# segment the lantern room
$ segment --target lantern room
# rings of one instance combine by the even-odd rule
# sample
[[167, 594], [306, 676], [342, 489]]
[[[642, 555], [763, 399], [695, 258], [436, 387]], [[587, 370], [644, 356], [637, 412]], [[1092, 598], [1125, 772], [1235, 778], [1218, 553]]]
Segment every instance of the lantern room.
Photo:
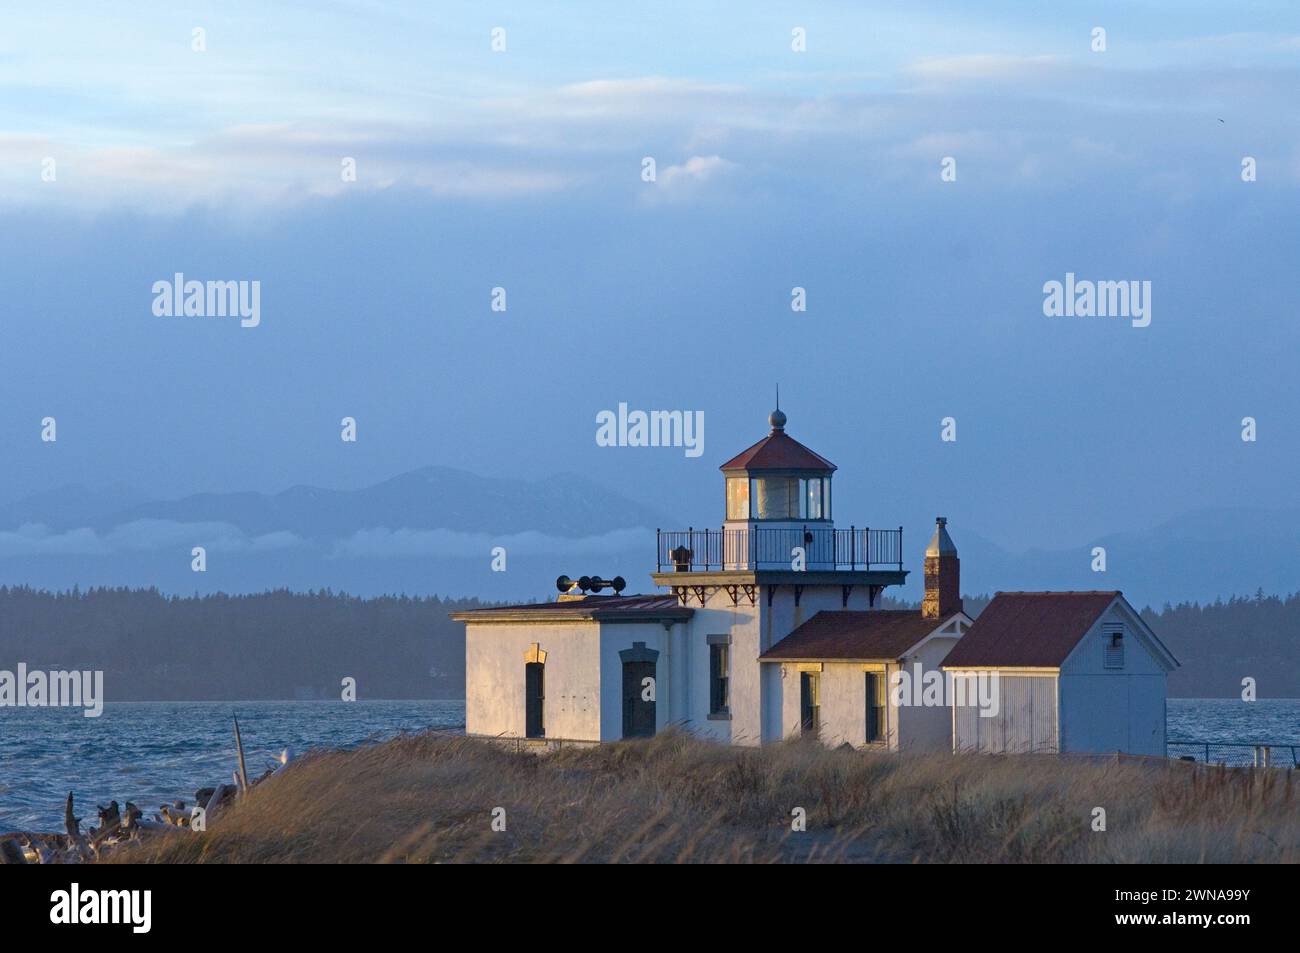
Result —
[[813, 523], [822, 528], [830, 528], [832, 520], [831, 491], [832, 475], [836, 468], [832, 463], [795, 440], [785, 432], [786, 416], [778, 407], [769, 417], [771, 432], [761, 440], [721, 466], [726, 486], [726, 521], [730, 528], [771, 526], [775, 523]]
[[[799, 573], [798, 579], [810, 579], [806, 572], [835, 574], [836, 584], [850, 585], [843, 573], [864, 573], [864, 583], [875, 587], [903, 583], [901, 529], [835, 528], [832, 517], [832, 479], [836, 466], [786, 433], [787, 417], [778, 407], [769, 415], [770, 434], [722, 465], [725, 488], [725, 518], [721, 529], [657, 530], [657, 566], [659, 574], [670, 568], [673, 573]], [[658, 584], [669, 584], [656, 576]]]

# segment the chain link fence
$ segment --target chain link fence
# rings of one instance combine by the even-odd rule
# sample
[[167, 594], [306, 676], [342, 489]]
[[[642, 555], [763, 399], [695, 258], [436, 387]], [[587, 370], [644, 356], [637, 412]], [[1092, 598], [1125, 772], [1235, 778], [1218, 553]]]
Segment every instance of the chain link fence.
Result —
[[1300, 767], [1300, 745], [1230, 743], [1187, 741], [1167, 742], [1167, 753], [1170, 758], [1209, 764], [1218, 764], [1230, 767], [1280, 767], [1291, 768]]

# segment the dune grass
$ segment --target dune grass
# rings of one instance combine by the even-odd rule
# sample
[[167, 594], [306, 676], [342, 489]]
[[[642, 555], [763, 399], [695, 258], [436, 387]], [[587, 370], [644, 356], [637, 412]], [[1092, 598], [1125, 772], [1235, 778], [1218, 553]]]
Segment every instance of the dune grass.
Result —
[[[247, 799], [214, 820], [206, 833], [173, 832], [116, 854], [114, 862], [978, 862], [1294, 862], [1300, 859], [1300, 808], [1295, 771], [1215, 768], [1145, 759], [909, 755], [837, 750], [798, 741], [749, 750], [712, 744], [676, 731], [647, 740], [537, 754], [515, 752], [485, 741], [430, 732], [351, 750], [312, 753], [254, 788]], [[791, 830], [796, 807], [806, 811], [807, 831]], [[495, 808], [504, 808], [505, 831], [491, 829]], [[1106, 831], [1092, 830], [1097, 806], [1105, 810]]]

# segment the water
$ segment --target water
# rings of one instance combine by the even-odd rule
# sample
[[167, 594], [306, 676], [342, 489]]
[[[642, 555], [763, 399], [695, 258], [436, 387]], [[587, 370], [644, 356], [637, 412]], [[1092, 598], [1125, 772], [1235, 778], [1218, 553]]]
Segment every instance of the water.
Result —
[[[63, 803], [69, 788], [77, 793], [77, 814], [87, 822], [95, 821], [94, 804], [131, 800], [148, 813], [178, 798], [190, 803], [197, 788], [230, 781], [236, 763], [230, 715], [239, 715], [249, 775], [259, 775], [285, 746], [297, 755], [313, 747], [346, 747], [426, 728], [464, 729], [464, 701], [360, 701], [351, 702], [109, 703], [99, 719], [84, 718], [79, 709], [0, 709], [0, 830], [62, 830]], [[1262, 700], [1248, 705], [1237, 700], [1169, 699], [1168, 735], [1171, 739], [1300, 745], [1300, 700]]]
[[189, 807], [198, 788], [231, 781], [236, 762], [231, 714], [238, 716], [249, 777], [259, 776], [286, 746], [295, 756], [315, 747], [346, 747], [429, 728], [464, 729], [464, 701], [311, 701], [297, 702], [178, 703], [174, 702], [108, 703], [99, 718], [84, 718], [80, 709], [0, 708], [0, 832], [19, 830], [63, 831], [63, 804], [69, 789], [76, 793], [76, 812], [85, 827], [96, 821], [95, 804], [131, 800], [150, 816], [162, 804], [181, 798]]
[[1300, 699], [1262, 699], [1252, 703], [1245, 703], [1237, 699], [1168, 699], [1166, 719], [1168, 739], [1205, 742], [1290, 745], [1300, 746]]

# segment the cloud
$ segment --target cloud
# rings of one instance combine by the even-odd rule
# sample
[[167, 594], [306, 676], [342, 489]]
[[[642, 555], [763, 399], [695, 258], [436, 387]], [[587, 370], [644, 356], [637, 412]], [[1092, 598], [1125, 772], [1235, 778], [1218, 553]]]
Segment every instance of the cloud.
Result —
[[[770, 76], [727, 83], [660, 74], [532, 83], [508, 73], [481, 87], [386, 86], [374, 77], [337, 77], [339, 99], [309, 107], [292, 98], [299, 85], [273, 70], [264, 78], [287, 98], [278, 112], [261, 109], [235, 120], [232, 104], [183, 107], [186, 87], [179, 88], [173, 126], [150, 114], [117, 108], [86, 126], [114, 100], [111, 88], [91, 103], [59, 99], [50, 122], [34, 115], [0, 138], [0, 201], [41, 206], [129, 206], [166, 214], [198, 205], [237, 210], [401, 189], [441, 198], [491, 201], [621, 190], [645, 201], [719, 198], [736, 189], [756, 198], [806, 187], [829, 190], [869, 182], [930, 181], [937, 154], [989, 160], [979, 175], [962, 176], [962, 188], [1016, 184], [1027, 167], [1053, 170], [1056, 183], [1162, 167], [1173, 154], [1207, 180], [1224, 132], [1203, 125], [1224, 115], [1262, 159], [1273, 159], [1294, 182], [1289, 159], [1300, 138], [1275, 116], [1286, 112], [1299, 73], [1288, 60], [1252, 55], [1255, 50], [1286, 50], [1295, 36], [1241, 34], [1218, 38], [1222, 61], [1192, 68], [1179, 61], [1122, 59], [1121, 55], [980, 52], [913, 59], [869, 79], [839, 80], [834, 73], [805, 75], [800, 82], [770, 83]], [[644, 189], [637, 173], [646, 154], [661, 160], [658, 189]], [[47, 155], [58, 159], [58, 181], [41, 182], [40, 161]], [[357, 181], [342, 180], [343, 157], [356, 159]], [[254, 63], [241, 83], [269, 69]], [[398, 104], [391, 110], [374, 107], [384, 97]]]
[[177, 550], [187, 555], [194, 546], [202, 546], [209, 552], [264, 552], [299, 546], [303, 541], [289, 532], [276, 532], [249, 537], [236, 527], [222, 522], [192, 523], [146, 519], [123, 524], [106, 533], [100, 533], [90, 528], [80, 528], [57, 533], [40, 524], [26, 524], [15, 530], [0, 531], [0, 558], [43, 556], [110, 556], [116, 554]]
[[[175, 551], [188, 558], [191, 548], [202, 545], [209, 553], [265, 553], [308, 546], [308, 542], [291, 532], [281, 531], [251, 536], [225, 522], [187, 523], [167, 520], [145, 519], [124, 524], [104, 533], [86, 527], [55, 533], [42, 524], [26, 524], [15, 530], [0, 531], [0, 559], [45, 556], [77, 557], [82, 556], [110, 557], [115, 555]], [[654, 531], [642, 528], [622, 529], [603, 534], [577, 538], [557, 537], [535, 531], [501, 535], [444, 530], [391, 529], [380, 527], [358, 531], [345, 538], [324, 544], [328, 555], [335, 558], [488, 557], [495, 546], [505, 547], [509, 555], [577, 556], [615, 554], [644, 549]]]
[[1030, 56], [987, 54], [969, 54], [965, 55], [921, 59], [905, 67], [905, 73], [930, 81], [979, 80], [1001, 80], [1021, 78], [1031, 74], [1041, 74], [1061, 67], [1066, 63], [1062, 58], [1051, 55], [1034, 55]]
[[658, 183], [661, 189], [672, 191], [680, 191], [700, 186], [737, 168], [736, 164], [716, 155], [708, 156], [693, 156], [680, 164], [668, 166], [658, 173]]
[[536, 555], [556, 556], [616, 554], [642, 549], [654, 531], [642, 528], [617, 530], [601, 535], [576, 538], [556, 537], [534, 531], [497, 536], [440, 529], [428, 530], [375, 528], [356, 532], [349, 537], [334, 544], [330, 555], [340, 558], [457, 557], [470, 556], [488, 559], [494, 546], [504, 547], [509, 555], [531, 556]]

